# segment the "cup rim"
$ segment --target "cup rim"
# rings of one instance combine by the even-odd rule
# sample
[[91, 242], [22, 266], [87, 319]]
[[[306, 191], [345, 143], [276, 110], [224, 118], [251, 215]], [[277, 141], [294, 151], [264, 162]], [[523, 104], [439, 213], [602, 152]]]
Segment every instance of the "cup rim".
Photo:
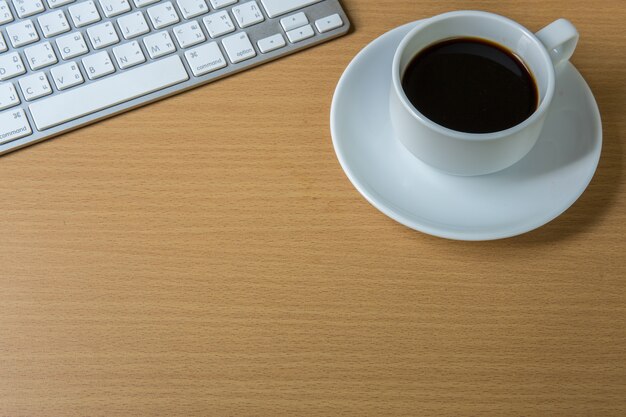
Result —
[[[402, 40], [396, 50], [392, 65], [392, 81], [395, 91], [406, 110], [414, 117], [431, 129], [446, 136], [462, 140], [485, 141], [503, 138], [519, 132], [543, 117], [549, 108], [555, 92], [555, 70], [550, 55], [541, 41], [529, 30], [520, 24], [506, 17], [494, 13], [474, 10], [467, 10], [443, 13], [428, 19], [422, 24], [412, 29]], [[421, 31], [431, 25], [450, 18], [459, 16], [470, 16], [502, 20], [522, 31], [535, 43], [543, 57], [544, 61], [548, 63], [548, 78], [544, 98], [534, 113], [522, 122], [510, 128], [500, 131], [485, 133], [478, 133], [464, 132], [448, 128], [433, 121], [424, 115], [410, 102], [403, 89], [400, 74], [400, 62], [409, 42]]]

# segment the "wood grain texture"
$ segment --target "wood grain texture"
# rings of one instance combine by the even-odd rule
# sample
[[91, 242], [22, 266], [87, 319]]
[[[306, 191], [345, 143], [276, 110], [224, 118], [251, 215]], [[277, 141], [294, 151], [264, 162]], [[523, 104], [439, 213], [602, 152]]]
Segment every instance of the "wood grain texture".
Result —
[[[626, 410], [626, 184], [623, 171], [626, 133], [624, 0], [528, 0], [524, 2], [413, 0], [343, 0], [356, 29], [347, 37], [4, 157], [0, 165], [0, 416], [625, 416]], [[335, 158], [329, 132], [329, 105], [337, 80], [353, 56], [370, 41], [399, 24], [446, 11], [468, 8], [488, 10], [510, 16], [534, 30], [559, 17], [571, 18], [583, 36], [573, 61], [592, 87], [603, 115], [604, 147], [599, 170], [588, 190], [568, 212], [545, 227], [517, 238], [485, 243], [452, 242], [424, 235], [400, 226], [371, 207], [350, 184]]]

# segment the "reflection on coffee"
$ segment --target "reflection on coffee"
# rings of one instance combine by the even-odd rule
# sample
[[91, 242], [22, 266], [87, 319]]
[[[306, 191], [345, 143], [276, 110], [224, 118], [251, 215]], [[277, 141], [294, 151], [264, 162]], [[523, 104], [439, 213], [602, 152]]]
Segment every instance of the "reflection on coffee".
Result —
[[501, 131], [515, 126], [527, 119], [538, 107], [538, 89], [532, 74], [521, 59], [504, 47], [483, 39], [462, 37], [450, 39], [431, 45], [416, 55], [408, 66], [403, 76], [403, 88], [409, 100], [419, 112], [435, 123], [453, 130], [470, 133], [487, 133]]

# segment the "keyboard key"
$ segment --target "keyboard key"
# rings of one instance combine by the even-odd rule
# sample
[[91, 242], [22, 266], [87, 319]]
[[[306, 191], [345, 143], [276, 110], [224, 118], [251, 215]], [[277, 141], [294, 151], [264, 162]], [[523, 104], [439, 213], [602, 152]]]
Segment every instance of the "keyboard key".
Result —
[[231, 62], [235, 64], [246, 60], [255, 57], [256, 53], [249, 39], [249, 38], [246, 32], [241, 32], [234, 35], [224, 38], [222, 42]]
[[206, 38], [200, 27], [200, 25], [196, 22], [190, 22], [185, 24], [177, 26], [173, 29], [176, 38], [181, 48], [186, 48], [197, 44], [205, 41]]
[[77, 28], [83, 27], [95, 22], [99, 21], [101, 18], [97, 9], [93, 1], [88, 1], [68, 7], [68, 10], [74, 24]]
[[3, 35], [1, 31], [0, 33], [0, 52], [4, 52], [8, 50], [8, 47], [5, 40]]
[[316, 3], [320, 2], [322, 0], [261, 0], [262, 3], [266, 11], [270, 18], [272, 18], [291, 12]]
[[143, 7], [148, 5], [153, 4], [161, 0], [134, 0], [135, 6], [138, 7]]
[[71, 62], [51, 68], [51, 75], [56, 86], [58, 90], [63, 90], [83, 83], [84, 81], [83, 77], [80, 71], [76, 62]]
[[190, 19], [201, 15], [207, 13], [209, 9], [205, 1], [206, 0], [177, 0], [179, 8], [183, 15], [184, 19]]
[[314, 36], [314, 31], [311, 25], [306, 25], [306, 26], [287, 32], [287, 36], [292, 43], [296, 43], [312, 37]]
[[50, 43], [48, 42], [44, 42], [25, 49], [24, 51], [27, 60], [32, 70], [37, 70], [54, 64], [58, 62], [57, 57]]
[[13, 21], [13, 16], [11, 11], [6, 1], [4, 0], [0, 0], [0, 24], [4, 24]]
[[193, 75], [197, 77], [217, 70], [226, 67], [227, 65], [226, 61], [219, 47], [216, 42], [212, 42], [190, 50], [185, 53], [186, 59], [192, 71]]
[[129, 11], [131, 10], [131, 7], [127, 0], [99, 0], [101, 6], [103, 10], [106, 17], [114, 17]]
[[119, 67], [122, 69], [126, 69], [147, 61], [140, 47], [138, 42], [134, 41], [133, 42], [127, 43], [117, 47], [113, 48], [113, 52]]
[[52, 88], [50, 88], [50, 84], [46, 75], [42, 72], [37, 72], [37, 73], [30, 75], [19, 80], [20, 87], [26, 101], [31, 101], [47, 95], [52, 93]]
[[82, 34], [79, 32], [73, 32], [73, 33], [60, 37], [56, 39], [57, 46], [61, 55], [61, 57], [65, 60], [71, 59], [84, 54], [88, 52], [87, 46]]
[[215, 13], [208, 16], [203, 19], [203, 22], [211, 38], [215, 38], [231, 32], [235, 31], [235, 27], [233, 22], [230, 16], [227, 11], [220, 11], [222, 12]]
[[232, 8], [232, 12], [234, 15], [239, 27], [244, 28], [251, 26], [264, 21], [265, 19], [259, 8], [259, 7], [256, 1], [251, 1]]
[[233, 4], [237, 3], [238, 0], [210, 0], [211, 5], [214, 9], [218, 9], [229, 6]]
[[0, 114], [0, 145], [32, 134], [32, 130], [23, 109], [13, 109]]
[[38, 41], [39, 37], [32, 21], [30, 20], [26, 20], [22, 21], [18, 21], [18, 22], [6, 27], [7, 34], [10, 40], [13, 47], [17, 48]]
[[56, 8], [73, 2], [77, 0], [47, 0], [48, 4], [50, 8]]
[[52, 93], [52, 89], [49, 83], [46, 75], [42, 72], [38, 72], [28, 76], [24, 77], [19, 80], [19, 84], [26, 101], [31, 101], [41, 97], [48, 95]]
[[261, 53], [268, 53], [286, 46], [285, 38], [280, 33], [275, 35], [259, 40], [257, 44]]
[[152, 7], [148, 9], [148, 14], [153, 25], [155, 29], [160, 29], [165, 27], [179, 22], [180, 20], [178, 15], [172, 3], [168, 1], [162, 4]]
[[5, 54], [0, 55], [0, 81], [4, 81], [25, 73], [26, 69], [20, 56], [16, 51], [11, 53]]
[[167, 55], [176, 51], [176, 48], [168, 32], [164, 31], [144, 38], [144, 44], [151, 58], [154, 59]]
[[119, 38], [111, 22], [108, 22], [91, 27], [87, 31], [88, 35], [91, 43], [94, 49], [101, 49], [117, 43], [119, 43]]
[[286, 32], [299, 28], [308, 24], [309, 23], [308, 19], [304, 13], [301, 12], [296, 14], [286, 17], [280, 20], [281, 24], [283, 28]]
[[[179, 57], [176, 55], [126, 71], [99, 81], [84, 85], [36, 102], [29, 106], [35, 124], [39, 130], [44, 130], [52, 127], [143, 96], [186, 81], [189, 77]], [[84, 99], [89, 96], [89, 100]]]
[[44, 6], [41, 0], [13, 0], [13, 4], [18, 15], [21, 18], [29, 17], [45, 10]]
[[70, 26], [65, 15], [63, 11], [54, 11], [43, 15], [38, 18], [39, 26], [40, 26], [44, 36], [48, 38], [52, 37], [70, 30]]
[[119, 18], [117, 22], [121, 32], [125, 39], [131, 39], [133, 38], [149, 32], [149, 28], [144, 16], [140, 11], [135, 13], [129, 14]]
[[329, 31], [343, 26], [344, 24], [342, 18], [337, 14], [333, 14], [333, 15], [320, 19], [315, 22], [317, 28], [320, 33], [324, 33]]
[[0, 110], [4, 110], [13, 107], [17, 105], [21, 102], [16, 90], [14, 86], [11, 82], [8, 82], [0, 84]]
[[93, 80], [115, 72], [115, 69], [112, 63], [109, 55], [106, 50], [98, 53], [88, 56], [82, 59], [82, 62], [88, 77]]

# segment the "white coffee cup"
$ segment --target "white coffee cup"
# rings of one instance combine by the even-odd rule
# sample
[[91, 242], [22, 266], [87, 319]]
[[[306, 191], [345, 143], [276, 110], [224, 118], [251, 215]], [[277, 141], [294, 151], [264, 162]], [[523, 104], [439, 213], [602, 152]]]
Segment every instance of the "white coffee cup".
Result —
[[[451, 174], [466, 176], [488, 174], [507, 168], [522, 159], [534, 146], [541, 132], [548, 111], [555, 93], [555, 68], [568, 60], [574, 52], [578, 39], [578, 32], [568, 20], [559, 19], [535, 34], [512, 20], [495, 14], [478, 11], [456, 11], [432, 17], [409, 32], [399, 45], [394, 58], [389, 110], [395, 136], [411, 153], [429, 165]], [[469, 37], [486, 39], [505, 47], [522, 59], [533, 75], [539, 91], [539, 103], [535, 112], [523, 122], [511, 128], [497, 132], [481, 134], [461, 132], [444, 127], [430, 120], [419, 112], [408, 99], [403, 89], [402, 78], [405, 70], [414, 57], [425, 48], [435, 43], [457, 37]]]

